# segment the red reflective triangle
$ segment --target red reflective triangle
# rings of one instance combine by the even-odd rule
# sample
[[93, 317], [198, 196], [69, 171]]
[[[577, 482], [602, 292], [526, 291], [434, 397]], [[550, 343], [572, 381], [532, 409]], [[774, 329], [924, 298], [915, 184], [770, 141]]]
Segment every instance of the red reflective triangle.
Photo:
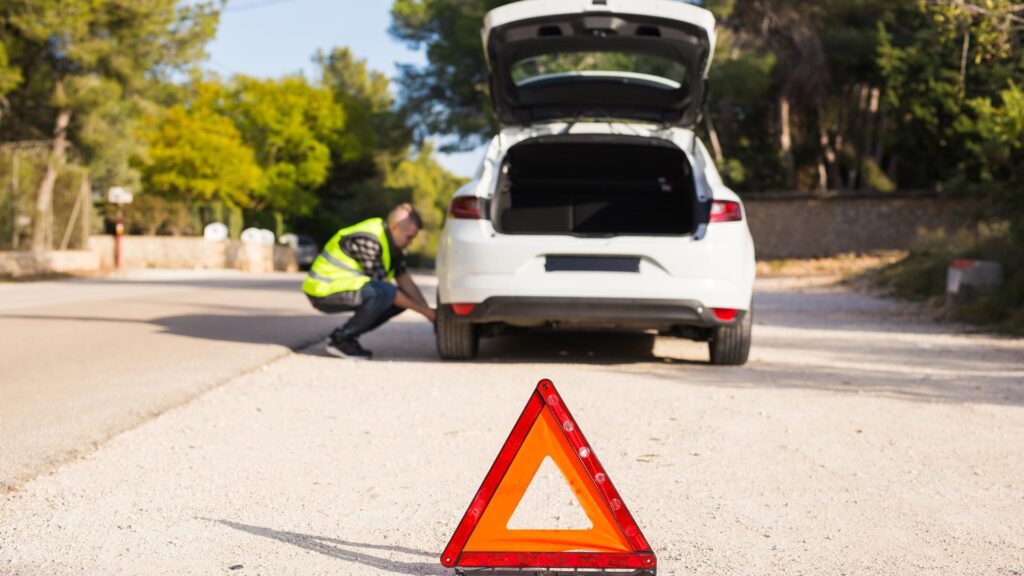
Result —
[[[541, 380], [441, 557], [442, 566], [466, 568], [573, 568], [638, 569], [655, 570], [656, 557], [559, 394], [550, 380]], [[559, 467], [593, 527], [586, 530], [513, 530], [506, 527], [544, 459], [549, 457]]]

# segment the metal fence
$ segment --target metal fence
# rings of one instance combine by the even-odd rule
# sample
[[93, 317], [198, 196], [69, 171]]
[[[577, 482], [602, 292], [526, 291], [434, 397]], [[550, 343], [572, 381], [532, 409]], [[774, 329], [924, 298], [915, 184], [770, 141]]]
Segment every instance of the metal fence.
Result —
[[61, 166], [51, 201], [42, 207], [36, 205], [38, 187], [45, 174], [51, 146], [48, 140], [0, 144], [0, 251], [31, 251], [33, 236], [42, 225], [45, 250], [69, 250], [85, 248], [91, 231], [93, 214], [93, 199], [88, 171], [83, 167], [70, 164]]

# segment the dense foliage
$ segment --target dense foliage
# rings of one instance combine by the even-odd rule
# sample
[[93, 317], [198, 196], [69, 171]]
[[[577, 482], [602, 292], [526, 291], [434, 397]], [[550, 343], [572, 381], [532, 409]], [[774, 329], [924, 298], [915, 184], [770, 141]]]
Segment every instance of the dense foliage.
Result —
[[[484, 13], [511, 0], [393, 0], [393, 36], [427, 52], [427, 65], [401, 69], [399, 101], [392, 95], [388, 80], [343, 48], [318, 54], [319, 78], [222, 78], [193, 71], [216, 29], [222, 3], [175, 0], [11, 0], [0, 4], [0, 144], [5, 158], [25, 157], [18, 179], [33, 178], [27, 215], [39, 220], [59, 188], [76, 190], [85, 168], [95, 191], [121, 184], [160, 198], [148, 205], [178, 204], [192, 215], [192, 227], [176, 224], [157, 229], [163, 232], [195, 231], [212, 218], [230, 220], [235, 231], [246, 225], [312, 232], [321, 239], [342, 223], [383, 212], [394, 202], [412, 200], [429, 212], [444, 204], [458, 183], [437, 164], [425, 139], [439, 135], [441, 149], [472, 149], [497, 130], [489, 102], [487, 73], [479, 32]], [[708, 107], [700, 128], [729, 182], [744, 194], [776, 189], [809, 191], [923, 189], [989, 194], [1002, 200], [1019, 234], [1024, 228], [1024, 7], [1012, 0], [703, 0], [719, 19], [719, 42]], [[48, 240], [43, 226], [33, 225], [25, 236], [38, 248]]]
[[[322, 74], [314, 81], [298, 75], [266, 80], [241, 76], [222, 78], [198, 71], [206, 43], [214, 36], [223, 3], [186, 0], [16, 0], [0, 3], [0, 151], [5, 162], [0, 171], [8, 183], [16, 169], [22, 195], [6, 194], [0, 224], [5, 240], [23, 235], [34, 250], [53, 247], [53, 207], [78, 198], [79, 182], [101, 192], [113, 186], [126, 186], [138, 193], [126, 219], [131, 230], [146, 233], [198, 234], [207, 221], [226, 221], [235, 235], [249, 225], [313, 234], [323, 241], [340, 227], [365, 217], [383, 215], [394, 204], [411, 200], [424, 211], [426, 221], [437, 228], [451, 194], [462, 183], [437, 164], [430, 144], [414, 147], [408, 117], [397, 109], [387, 78], [370, 70], [346, 48], [315, 55]], [[428, 233], [416, 248], [429, 258], [437, 236]]]
[[[1021, 186], [1018, 160], [995, 153], [997, 149], [1019, 149], [1023, 137], [1013, 120], [1015, 102], [1024, 74], [1024, 51], [1021, 46], [1024, 8], [1010, 0], [985, 0], [976, 5], [955, 0], [706, 0], [703, 4], [717, 15], [719, 39], [707, 113], [701, 126], [731, 184], [742, 191], [869, 189], [928, 189], [997, 183]], [[449, 134], [451, 147], [474, 147], [496, 129], [491, 117], [486, 69], [479, 32], [481, 17], [505, 0], [394, 0], [392, 34], [414, 46], [426, 48], [429, 62], [424, 68], [405, 68], [401, 80], [409, 110], [426, 132]], [[993, 129], [997, 131], [1005, 146], [992, 144]]]

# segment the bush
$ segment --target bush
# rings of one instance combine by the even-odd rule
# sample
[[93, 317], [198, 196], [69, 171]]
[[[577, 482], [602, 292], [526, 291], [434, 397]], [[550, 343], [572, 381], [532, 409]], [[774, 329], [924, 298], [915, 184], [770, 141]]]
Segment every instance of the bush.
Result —
[[[198, 234], [197, 223], [189, 207], [183, 202], [175, 200], [170, 200], [154, 194], [137, 194], [134, 199], [132, 204], [124, 207], [124, 217], [126, 232], [130, 234], [157, 235], [168, 235], [177, 236]], [[105, 209], [107, 219], [113, 221], [117, 219], [118, 207], [108, 204]]]
[[907, 256], [899, 261], [867, 273], [865, 277], [871, 284], [896, 297], [916, 301], [925, 301], [937, 306], [944, 303], [947, 271], [951, 262], [958, 259], [989, 260], [1001, 263], [1004, 268], [1004, 285], [998, 292], [990, 296], [981, 298], [960, 310], [959, 318], [969, 322], [991, 326], [1024, 335], [1024, 248], [1008, 222], [982, 222], [973, 229], [963, 229], [952, 235], [942, 230], [922, 230]]

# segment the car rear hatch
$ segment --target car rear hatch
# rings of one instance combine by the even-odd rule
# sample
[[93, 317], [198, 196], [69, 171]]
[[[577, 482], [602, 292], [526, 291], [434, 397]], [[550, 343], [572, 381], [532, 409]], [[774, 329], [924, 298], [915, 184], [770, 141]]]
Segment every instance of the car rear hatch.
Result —
[[673, 143], [662, 139], [633, 136], [582, 134], [541, 137], [525, 140], [510, 148], [505, 156], [495, 193], [490, 204], [492, 221], [496, 231], [503, 234], [564, 235], [583, 237], [645, 236], [682, 236], [692, 234], [699, 224], [699, 218], [706, 213], [698, 200], [694, 170], [684, 152]]
[[491, 75], [491, 91], [494, 108], [502, 125], [528, 124], [563, 119], [618, 119], [690, 127], [699, 120], [706, 88], [706, 81], [716, 37], [714, 16], [706, 10], [677, 0], [529, 0], [500, 7], [487, 14], [483, 34]]

